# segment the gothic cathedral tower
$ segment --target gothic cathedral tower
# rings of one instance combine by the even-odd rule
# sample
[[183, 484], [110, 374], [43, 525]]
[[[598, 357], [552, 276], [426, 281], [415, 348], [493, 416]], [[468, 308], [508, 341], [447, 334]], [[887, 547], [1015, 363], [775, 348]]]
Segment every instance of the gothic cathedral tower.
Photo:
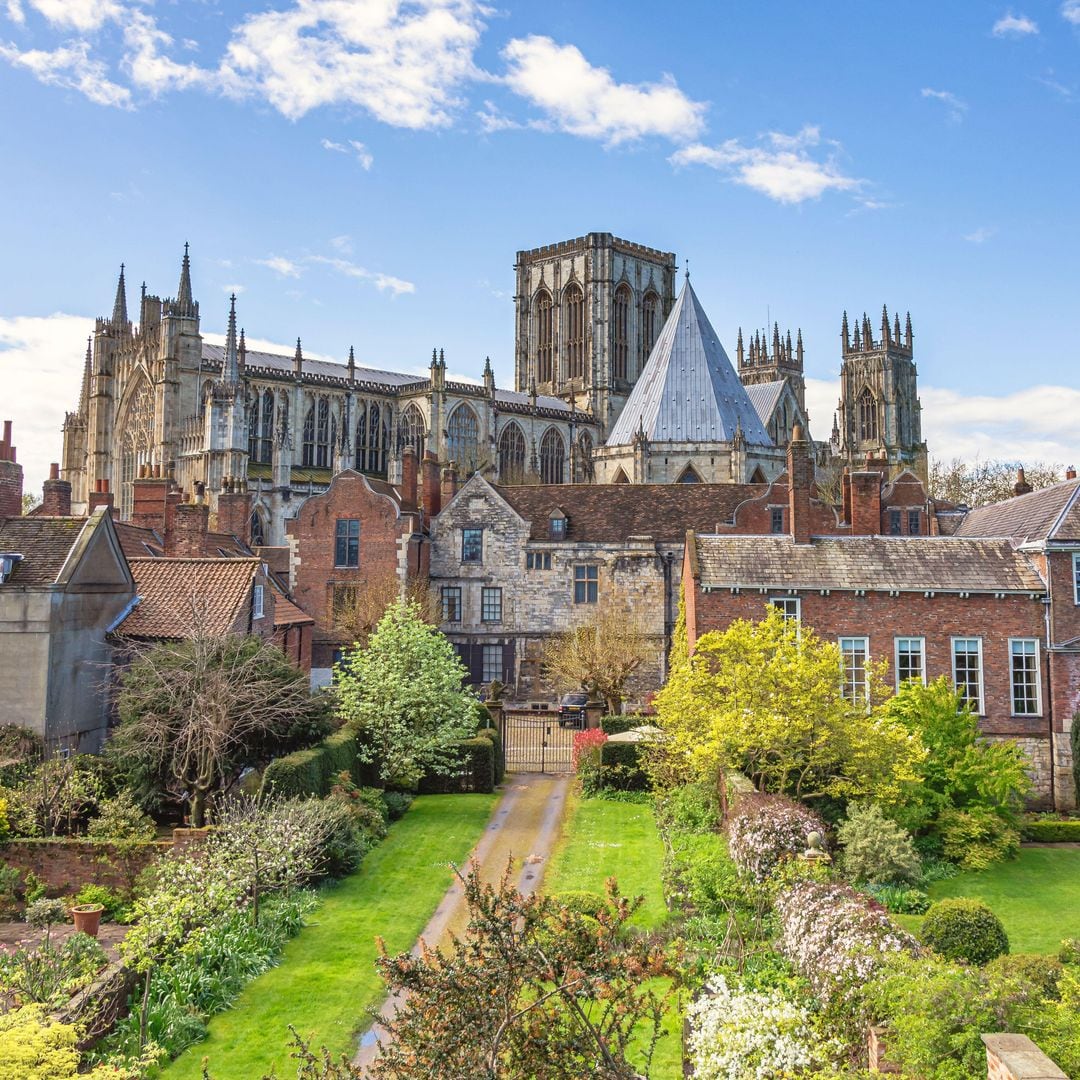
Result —
[[874, 339], [871, 322], [865, 313], [851, 335], [845, 311], [841, 330], [842, 342], [841, 398], [833, 432], [834, 451], [851, 467], [864, 467], [868, 455], [886, 464], [889, 477], [909, 467], [925, 481], [928, 469], [927, 450], [921, 431], [921, 409], [917, 389], [917, 370], [913, 358], [913, 337], [909, 313], [902, 337], [898, 312], [891, 328], [887, 309], [883, 307], [879, 341]]
[[605, 439], [642, 370], [674, 301], [676, 255], [619, 239], [608, 233], [591, 233], [584, 237], [516, 253], [515, 387], [518, 392], [559, 397], [590, 413], [600, 423], [600, 438]]

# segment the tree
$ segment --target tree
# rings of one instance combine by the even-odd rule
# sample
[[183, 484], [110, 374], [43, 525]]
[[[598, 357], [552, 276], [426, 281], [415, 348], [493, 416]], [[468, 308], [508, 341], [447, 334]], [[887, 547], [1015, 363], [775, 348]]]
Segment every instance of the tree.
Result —
[[330, 702], [326, 694], [311, 694], [307, 675], [290, 662], [280, 649], [258, 638], [216, 635], [196, 625], [189, 639], [137, 649], [134, 661], [123, 676], [116, 704], [120, 722], [110, 742], [110, 752], [130, 774], [189, 803], [191, 825], [204, 825], [210, 797], [229, 788], [244, 767], [261, 764], [277, 754], [320, 739], [330, 730]]
[[340, 712], [347, 724], [361, 736], [359, 755], [363, 762], [377, 763], [382, 780], [414, 785], [428, 772], [445, 775], [459, 765], [458, 742], [474, 734], [476, 725], [475, 701], [462, 685], [467, 673], [447, 638], [424, 620], [416, 603], [399, 602], [385, 612], [364, 649], [357, 648], [346, 654], [336, 670]]
[[[614, 878], [607, 882], [607, 904], [594, 916], [560, 905], [556, 897], [523, 896], [509, 883], [510, 867], [498, 885], [484, 884], [475, 866], [461, 879], [471, 917], [464, 938], [453, 937], [444, 949], [388, 956], [384, 946], [378, 964], [390, 992], [405, 992], [404, 1000], [387, 1026], [392, 1038], [372, 1068], [374, 1080], [419, 1080], [430, 1077], [463, 1077], [505, 1080], [578, 1080], [582, 1077], [629, 1080], [646, 1074], [660, 1031], [667, 997], [648, 985], [649, 978], [671, 973], [661, 948], [643, 937], [626, 933], [627, 924], [642, 900], [619, 898]], [[643, 1049], [644, 1068], [640, 1071], [626, 1059], [632, 1039]]]
[[[949, 462], [933, 459], [930, 466], [928, 492], [932, 498], [975, 507], [1002, 501], [1013, 497], [1020, 462], [1000, 459], [981, 460], [977, 457], [969, 463], [958, 457]], [[1035, 490], [1057, 483], [1061, 479], [1062, 467], [1041, 462], [1033, 462], [1023, 467], [1026, 482]]]
[[656, 701], [667, 752], [683, 762], [685, 768], [700, 779], [716, 781], [724, 804], [726, 770], [742, 769], [760, 791], [790, 795], [799, 799], [869, 797], [886, 803], [898, 796], [901, 783], [915, 779], [914, 769], [924, 753], [917, 737], [880, 710], [885, 692], [880, 666], [868, 662], [865, 673], [866, 692], [856, 698], [845, 696], [842, 660], [838, 645], [821, 641], [810, 628], [786, 618], [772, 607], [762, 622], [735, 621], [725, 631], [703, 634], [688, 664], [675, 669]]
[[655, 651], [640, 617], [626, 614], [609, 602], [601, 602], [586, 621], [572, 629], [549, 640], [544, 647], [543, 665], [546, 676], [561, 690], [586, 690], [597, 693], [606, 703], [609, 714], [620, 713], [628, 680]]
[[[365, 646], [372, 632], [388, 609], [400, 601], [400, 583], [395, 573], [388, 572], [354, 587], [348, 587], [344, 602], [335, 605], [333, 615], [335, 631], [344, 639]], [[406, 590], [406, 602], [415, 604], [423, 621], [436, 626], [440, 620], [434, 592], [420, 581], [413, 581]]]

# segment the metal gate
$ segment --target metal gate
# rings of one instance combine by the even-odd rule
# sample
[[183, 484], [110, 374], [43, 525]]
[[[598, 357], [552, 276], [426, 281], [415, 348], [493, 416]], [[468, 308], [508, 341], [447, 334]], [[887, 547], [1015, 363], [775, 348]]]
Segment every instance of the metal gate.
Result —
[[501, 722], [501, 737], [507, 772], [568, 773], [572, 771], [572, 757], [574, 729], [560, 727], [556, 713], [503, 710]]

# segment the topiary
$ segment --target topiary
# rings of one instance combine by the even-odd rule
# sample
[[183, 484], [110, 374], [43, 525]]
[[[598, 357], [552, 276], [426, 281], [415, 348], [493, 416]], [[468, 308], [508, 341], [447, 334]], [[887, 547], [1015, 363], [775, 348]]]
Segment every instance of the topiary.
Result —
[[1009, 951], [1008, 937], [1003, 925], [990, 908], [980, 900], [964, 898], [951, 898], [939, 901], [932, 905], [924, 918], [920, 931], [921, 940], [945, 959], [966, 961], [981, 966]]
[[1042, 954], [1022, 953], [1020, 954], [1003, 954], [990, 961], [985, 968], [987, 973], [1009, 982], [1016, 982], [1032, 989], [1040, 999], [1058, 1000], [1060, 996], [1059, 982], [1065, 967], [1058, 958]]
[[842, 863], [845, 876], [854, 883], [872, 882], [885, 884], [898, 882], [917, 883], [922, 877], [921, 863], [910, 835], [896, 822], [885, 816], [877, 803], [849, 806], [846, 820], [837, 828], [837, 837], [844, 850]]

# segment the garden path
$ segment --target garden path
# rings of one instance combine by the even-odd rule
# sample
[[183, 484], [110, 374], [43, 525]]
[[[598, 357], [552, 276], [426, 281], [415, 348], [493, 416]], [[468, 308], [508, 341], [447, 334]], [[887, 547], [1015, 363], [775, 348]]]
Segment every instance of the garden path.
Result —
[[[487, 882], [497, 882], [510, 864], [519, 891], [526, 896], [537, 890], [559, 832], [572, 777], [540, 774], [512, 774], [507, 777], [504, 793], [492, 815], [491, 822], [468, 859], [478, 865], [482, 879]], [[450, 933], [462, 933], [467, 923], [468, 914], [461, 882], [455, 879], [417, 941], [412, 953], [419, 954], [421, 941], [434, 948]], [[377, 1022], [361, 1036], [359, 1050], [353, 1064], [365, 1070], [372, 1065], [388, 1032]], [[385, 1001], [380, 1011], [381, 1018], [392, 1016], [403, 998], [396, 993]]]

